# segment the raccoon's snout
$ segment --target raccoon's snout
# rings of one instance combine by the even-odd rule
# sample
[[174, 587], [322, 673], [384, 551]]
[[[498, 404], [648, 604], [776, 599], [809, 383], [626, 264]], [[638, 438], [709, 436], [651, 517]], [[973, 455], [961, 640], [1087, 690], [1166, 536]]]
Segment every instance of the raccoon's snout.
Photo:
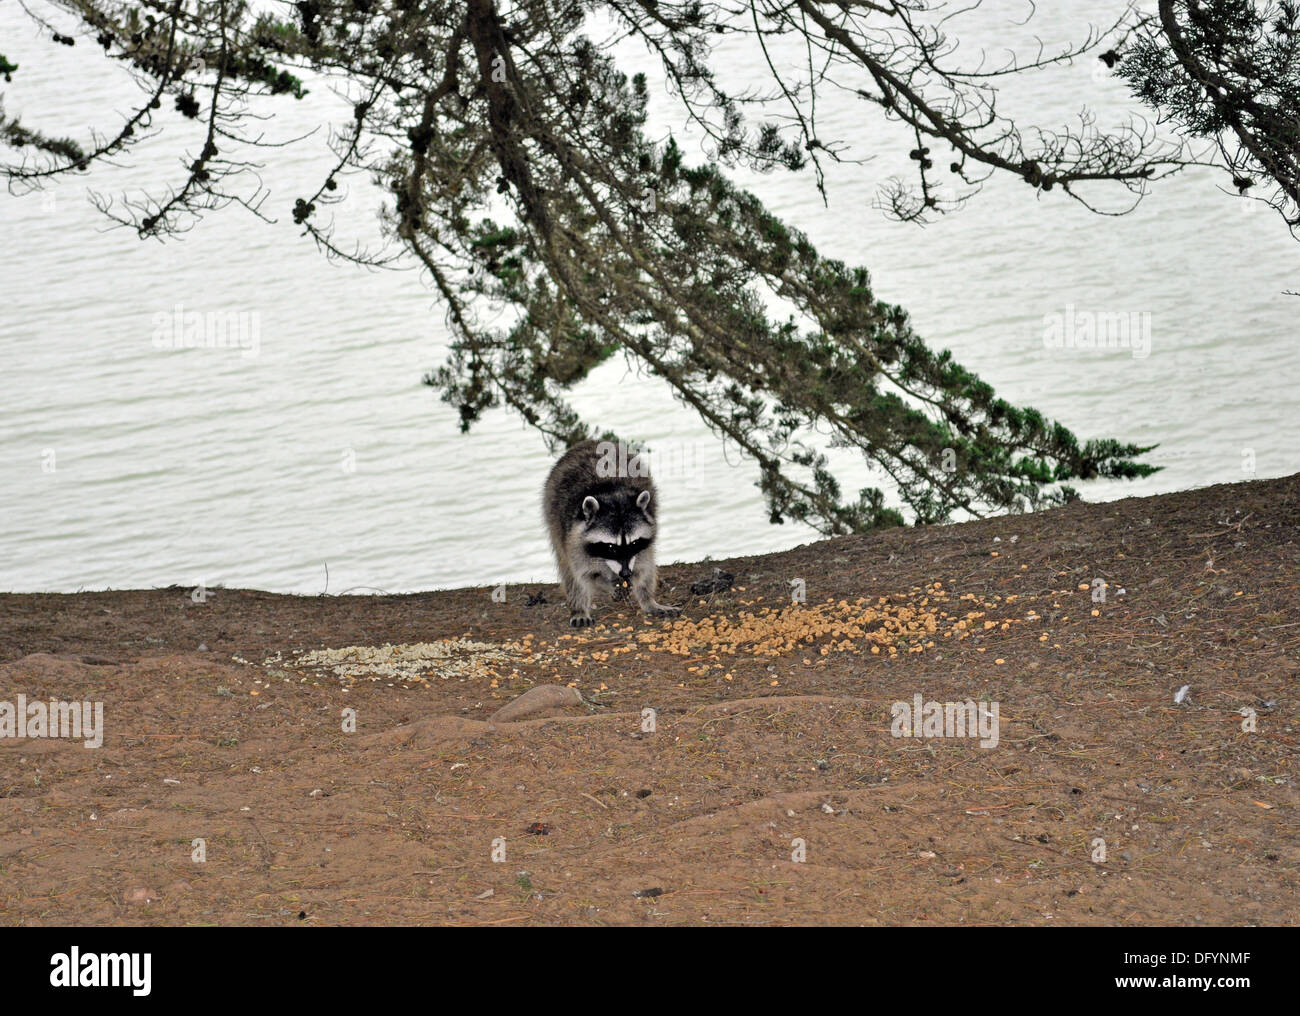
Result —
[[632, 576], [632, 564], [634, 559], [630, 559], [626, 561], [621, 561], [614, 559], [606, 559], [605, 564], [621, 583], [626, 584], [630, 583]]

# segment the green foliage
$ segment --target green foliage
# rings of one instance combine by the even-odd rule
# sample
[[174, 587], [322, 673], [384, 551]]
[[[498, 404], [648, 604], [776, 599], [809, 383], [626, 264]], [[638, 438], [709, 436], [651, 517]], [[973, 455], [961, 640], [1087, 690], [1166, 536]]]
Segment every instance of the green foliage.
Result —
[[1157, 14], [1145, 17], [1124, 48], [1116, 70], [1139, 98], [1194, 137], [1215, 142], [1239, 192], [1253, 197], [1262, 184], [1272, 192], [1260, 196], [1280, 211], [1293, 230], [1300, 225], [1300, 4], [1293, 0], [1162, 0]]
[[[469, 314], [450, 316], [457, 333], [449, 363], [427, 378], [469, 425], [501, 397], [563, 445], [586, 433], [564, 401], [564, 392], [618, 350], [662, 379], [715, 430], [755, 458], [773, 522], [796, 518], [829, 533], [855, 532], [905, 521], [875, 487], [846, 500], [809, 434], [830, 433], [832, 446], [854, 448], [889, 473], [916, 522], [942, 521], [958, 511], [1018, 510], [1063, 502], [1062, 480], [1148, 475], [1154, 468], [1132, 460], [1149, 449], [1110, 440], [1080, 444], [1070, 432], [1031, 409], [1011, 406], [945, 352], [935, 353], [913, 332], [904, 310], [876, 299], [867, 269], [821, 257], [806, 237], [767, 211], [756, 197], [733, 186], [716, 165], [689, 166], [672, 139], [655, 145], [636, 131], [644, 121], [646, 96], [605, 59], [584, 48], [586, 114], [581, 148], [545, 122], [530, 122], [527, 195], [516, 198], [512, 226], [487, 217], [470, 230], [467, 242], [432, 223], [453, 221], [464, 189], [425, 189], [422, 219], [443, 250], [476, 262], [458, 286], [443, 286], [452, 302], [472, 293], [516, 323], [500, 331], [474, 327]], [[530, 111], [548, 110], [544, 78], [521, 75], [510, 83]], [[441, 163], [439, 138], [460, 133], [435, 129], [432, 158]], [[652, 209], [639, 181], [654, 181]], [[794, 309], [786, 318], [773, 315], [772, 305]], [[516, 151], [498, 159], [506, 172]]]
[[[772, 120], [753, 125], [742, 114], [744, 102], [723, 92], [706, 61], [720, 14], [705, 4], [667, 3], [617, 10], [632, 32], [659, 55], [692, 116], [707, 129], [717, 157], [707, 165], [693, 165], [671, 136], [654, 141], [645, 134], [650, 87], [584, 34], [585, 16], [605, 4], [523, 0], [504, 14], [489, 0], [302, 2], [287, 20], [203, 0], [182, 20], [106, 2], [79, 4], [90, 26], [190, 118], [209, 125], [209, 140], [180, 193], [146, 212], [141, 233], [162, 231], [182, 212], [212, 207], [234, 136], [227, 92], [303, 96], [302, 70], [326, 71], [349, 86], [350, 116], [333, 130], [336, 159], [317, 193], [295, 197], [291, 218], [329, 253], [341, 256], [318, 211], [340, 199], [337, 180], [346, 171], [366, 171], [385, 188], [384, 226], [441, 296], [453, 340], [446, 361], [425, 377], [468, 429], [495, 407], [509, 407], [559, 447], [601, 430], [572, 410], [566, 393], [615, 356], [663, 385], [752, 461], [773, 522], [795, 519], [832, 534], [1057, 504], [1078, 496], [1065, 481], [1145, 476], [1155, 469], [1136, 460], [1149, 449], [1113, 440], [1079, 441], [1066, 427], [998, 398], [990, 385], [920, 339], [902, 308], [879, 299], [866, 268], [823, 257], [806, 236], [726, 178], [728, 164], [800, 170], [828, 147], [805, 133], [800, 144]], [[845, 493], [831, 470], [828, 451], [853, 450], [882, 471], [902, 503], [892, 507], [880, 486]], [[1086, 159], [1070, 171], [1059, 157], [1038, 183], [1115, 172], [1117, 180], [1146, 180], [1149, 169]], [[964, 154], [1023, 175], [1040, 164], [997, 150], [977, 151], [959, 124], [944, 128]], [[158, 96], [138, 116], [146, 124]], [[920, 169], [933, 166], [920, 147]]]

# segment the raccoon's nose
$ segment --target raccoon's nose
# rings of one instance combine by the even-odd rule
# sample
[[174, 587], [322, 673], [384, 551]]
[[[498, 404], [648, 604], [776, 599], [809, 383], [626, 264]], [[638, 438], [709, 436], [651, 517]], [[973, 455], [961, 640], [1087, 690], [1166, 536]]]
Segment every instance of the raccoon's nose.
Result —
[[632, 575], [631, 569], [627, 563], [623, 563], [620, 568], [619, 574], [620, 580], [629, 581]]

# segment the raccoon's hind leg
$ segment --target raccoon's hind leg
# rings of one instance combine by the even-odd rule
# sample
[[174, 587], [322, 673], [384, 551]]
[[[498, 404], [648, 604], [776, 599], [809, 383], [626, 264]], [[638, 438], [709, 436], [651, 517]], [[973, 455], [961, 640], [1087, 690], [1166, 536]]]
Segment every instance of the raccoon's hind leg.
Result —
[[637, 604], [646, 615], [658, 617], [673, 617], [680, 614], [681, 608], [658, 603], [655, 598], [657, 579], [657, 570], [650, 552], [643, 552], [636, 560], [631, 583], [631, 592]]

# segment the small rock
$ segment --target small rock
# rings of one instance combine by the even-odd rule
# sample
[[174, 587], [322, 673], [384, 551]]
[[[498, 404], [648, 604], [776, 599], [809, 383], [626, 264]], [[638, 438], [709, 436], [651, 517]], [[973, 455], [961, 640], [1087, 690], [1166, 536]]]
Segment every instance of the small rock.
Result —
[[127, 891], [124, 897], [125, 902], [129, 904], [147, 904], [159, 898], [157, 893], [142, 887], [133, 889]]
[[584, 701], [577, 689], [555, 685], [542, 685], [529, 690], [498, 710], [488, 719], [492, 724], [512, 722], [537, 714], [582, 705]]

